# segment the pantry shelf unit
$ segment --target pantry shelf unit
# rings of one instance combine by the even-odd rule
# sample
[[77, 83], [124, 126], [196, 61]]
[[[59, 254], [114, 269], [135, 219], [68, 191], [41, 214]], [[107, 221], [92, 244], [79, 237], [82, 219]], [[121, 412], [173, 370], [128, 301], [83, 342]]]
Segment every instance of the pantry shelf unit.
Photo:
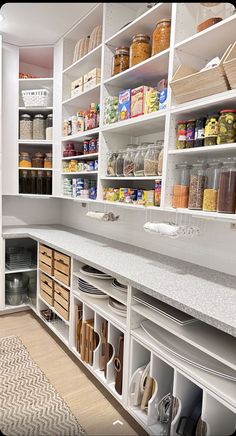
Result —
[[186, 115], [190, 116], [193, 115], [197, 116], [198, 114], [201, 115], [203, 110], [210, 112], [215, 111], [219, 111], [224, 107], [231, 108], [235, 108], [236, 100], [236, 90], [233, 89], [206, 97], [177, 105], [171, 105], [171, 113], [178, 115]]
[[89, 52], [84, 56], [66, 68], [64, 69], [62, 73], [67, 75], [73, 78], [78, 78], [79, 75], [84, 75], [82, 74], [86, 73], [93, 68], [97, 67], [98, 64], [101, 63], [102, 44], [101, 44]]
[[102, 127], [101, 131], [104, 133], [110, 132], [118, 133], [124, 135], [138, 136], [143, 135], [150, 133], [156, 132], [159, 130], [164, 130], [165, 126], [165, 122], [166, 112], [165, 110], [161, 110], [147, 115], [142, 115], [135, 118], [132, 118], [125, 121], [120, 121], [116, 123]]
[[98, 158], [99, 154], [97, 153], [92, 153], [88, 154], [85, 154], [76, 156], [62, 157], [63, 162], [64, 161], [71, 160], [84, 160], [84, 159], [88, 160], [92, 160]]
[[115, 177], [109, 176], [103, 176], [99, 178], [102, 180], [141, 180], [145, 181], [152, 180], [161, 180], [162, 178], [163, 177], [159, 176], [155, 175], [157, 176], [132, 176], [128, 177], [122, 176], [124, 177], [113, 176]]
[[208, 212], [201, 210], [193, 210], [182, 208], [177, 208], [177, 209], [170, 207], [166, 207], [164, 210], [167, 212], [172, 212], [182, 214], [187, 214], [196, 217], [208, 219], [217, 219], [223, 221], [235, 221], [236, 219], [236, 214], [231, 214], [215, 212]]
[[81, 109], [87, 109], [90, 103], [93, 102], [100, 101], [100, 83], [92, 88], [88, 90], [87, 90], [80, 94], [63, 101], [61, 105], [68, 106], [78, 109], [78, 107]]
[[179, 149], [169, 150], [167, 154], [179, 156], [185, 155], [188, 156], [194, 155], [195, 156], [202, 156], [223, 155], [221, 156], [227, 155], [227, 156], [231, 155], [235, 155], [236, 149], [236, 143], [232, 143], [230, 144], [223, 144], [210, 146], [200, 147], [185, 149]]
[[70, 135], [65, 137], [65, 136], [61, 138], [61, 141], [64, 142], [80, 141], [80, 139], [84, 140], [85, 139], [91, 139], [94, 135], [98, 135], [100, 130], [100, 128], [95, 128], [97, 129], [93, 129], [85, 131], [79, 133], [74, 135]]
[[98, 173], [98, 171], [87, 171], [83, 172], [62, 172], [62, 175], [97, 175]]

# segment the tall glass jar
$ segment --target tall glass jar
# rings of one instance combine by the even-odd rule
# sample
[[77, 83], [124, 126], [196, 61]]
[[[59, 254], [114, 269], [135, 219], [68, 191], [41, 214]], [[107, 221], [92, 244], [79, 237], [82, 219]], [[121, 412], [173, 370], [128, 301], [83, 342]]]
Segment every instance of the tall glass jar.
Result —
[[37, 171], [33, 170], [31, 172], [30, 170], [31, 176], [31, 180], [30, 178], [31, 186], [31, 193], [33, 194], [37, 194]]
[[134, 38], [130, 47], [130, 64], [129, 66], [131, 67], [142, 62], [147, 59], [151, 56], [151, 51], [150, 38], [148, 35], [144, 34], [138, 34], [132, 37]]
[[134, 174], [134, 166], [135, 152], [133, 148], [132, 147], [128, 147], [124, 157], [124, 168], [123, 175], [126, 177], [133, 176]]
[[208, 115], [205, 126], [205, 131], [204, 146], [216, 145], [217, 143], [218, 127], [218, 123], [219, 115], [217, 114], [211, 114], [213, 115]]
[[205, 117], [201, 117], [196, 120], [195, 130], [195, 134], [194, 147], [201, 147], [204, 145], [205, 131], [205, 127], [206, 119]]
[[52, 140], [53, 124], [53, 114], [48, 114], [47, 118], [46, 119], [46, 140]]
[[117, 153], [115, 152], [111, 152], [107, 153], [107, 175], [110, 176], [116, 176], [116, 165]]
[[37, 173], [37, 194], [40, 195], [44, 195], [46, 193], [45, 184], [45, 178], [44, 171], [39, 170]]
[[19, 182], [19, 193], [21, 193], [26, 194], [31, 193], [30, 181], [29, 176], [29, 171], [27, 170], [22, 170], [20, 171]]
[[173, 188], [173, 197], [172, 206], [175, 208], [188, 208], [189, 191], [190, 175], [190, 170], [192, 167], [186, 162], [180, 164], [176, 164], [177, 179], [176, 183]]
[[33, 140], [45, 140], [45, 122], [44, 115], [40, 114], [36, 114], [34, 117], [33, 122]]
[[164, 150], [164, 142], [159, 153], [158, 160], [158, 176], [162, 176], [163, 166]]
[[208, 167], [206, 171], [206, 178], [204, 191], [203, 204], [203, 210], [213, 212], [217, 211], [217, 204], [219, 185], [219, 181], [221, 164], [218, 160], [214, 160], [208, 164]]
[[234, 158], [229, 158], [224, 161], [220, 171], [219, 187], [218, 198], [218, 204], [217, 211], [223, 213], [231, 213], [231, 214], [235, 213], [236, 193], [236, 162]]
[[51, 195], [52, 193], [52, 172], [50, 171], [46, 171], [45, 186], [45, 194], [47, 195]]
[[116, 176], [121, 177], [123, 176], [124, 168], [124, 159], [125, 151], [120, 151], [118, 154], [116, 161]]
[[137, 148], [137, 152], [134, 161], [134, 176], [144, 176], [144, 163], [145, 155], [147, 150], [146, 147], [141, 145]]
[[21, 114], [20, 117], [19, 126], [19, 130], [20, 130], [19, 134], [20, 139], [25, 140], [32, 140], [33, 138], [33, 124], [31, 115], [27, 114]]
[[46, 153], [46, 155], [44, 159], [44, 168], [52, 168], [52, 153]]
[[190, 175], [190, 179], [189, 198], [188, 207], [189, 209], [200, 210], [202, 209], [204, 190], [205, 183], [206, 177], [205, 172], [206, 170], [206, 166], [203, 161], [198, 161], [192, 165], [192, 167]]
[[232, 143], [236, 142], [236, 110], [230, 109], [226, 110], [221, 110], [220, 115], [218, 122], [218, 129], [217, 144]]
[[44, 160], [45, 154], [40, 152], [36, 152], [32, 158], [32, 167], [39, 168], [43, 168], [44, 166]]
[[159, 21], [158, 21], [156, 25], [156, 27], [153, 33], [152, 40], [152, 56], [170, 47], [170, 42], [171, 21], [170, 19], [163, 19]]
[[147, 176], [154, 176], [158, 174], [158, 158], [159, 154], [157, 146], [153, 144], [150, 144], [146, 152], [144, 160], [144, 175]]
[[113, 76], [124, 71], [129, 68], [129, 47], [126, 47], [122, 46], [115, 49], [115, 54], [113, 55], [112, 66], [112, 76]]
[[19, 166], [21, 167], [30, 168], [32, 166], [31, 161], [30, 154], [27, 152], [20, 152], [19, 159]]

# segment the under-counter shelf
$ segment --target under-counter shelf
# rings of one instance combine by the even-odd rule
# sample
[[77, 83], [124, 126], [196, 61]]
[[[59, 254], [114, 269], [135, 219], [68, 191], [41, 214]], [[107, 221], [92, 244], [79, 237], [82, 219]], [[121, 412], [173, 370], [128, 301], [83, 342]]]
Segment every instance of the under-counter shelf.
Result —
[[54, 307], [55, 306], [50, 305], [48, 302], [43, 299], [41, 295], [38, 295], [38, 297], [48, 308], [60, 318], [63, 322], [64, 323], [68, 326], [70, 325], [70, 322], [66, 320], [63, 317]]

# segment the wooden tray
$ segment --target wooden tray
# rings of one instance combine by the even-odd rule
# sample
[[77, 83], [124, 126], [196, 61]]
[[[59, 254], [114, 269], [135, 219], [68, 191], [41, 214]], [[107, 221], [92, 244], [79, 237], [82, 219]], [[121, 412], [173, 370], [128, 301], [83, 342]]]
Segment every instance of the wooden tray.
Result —
[[223, 67], [227, 77], [231, 89], [235, 89], [236, 87], [236, 41], [235, 43], [231, 45], [227, 55], [223, 63]]

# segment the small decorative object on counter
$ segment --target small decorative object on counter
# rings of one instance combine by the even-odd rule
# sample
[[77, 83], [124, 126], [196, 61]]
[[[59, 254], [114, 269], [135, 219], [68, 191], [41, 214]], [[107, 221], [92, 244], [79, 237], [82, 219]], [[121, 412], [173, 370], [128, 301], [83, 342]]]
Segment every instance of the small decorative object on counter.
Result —
[[195, 134], [194, 147], [201, 147], [204, 145], [205, 131], [205, 126], [206, 120], [205, 116], [200, 118], [196, 120], [195, 130]]
[[45, 122], [44, 115], [40, 114], [36, 114], [34, 117], [33, 122], [33, 139], [36, 140], [45, 140]]
[[217, 211], [217, 207], [218, 191], [219, 187], [220, 167], [222, 166], [220, 162], [216, 160], [214, 160], [208, 164], [208, 167], [206, 171], [206, 178], [204, 191], [203, 204], [203, 210], [206, 211], [215, 212]]
[[186, 147], [187, 126], [187, 121], [183, 120], [179, 120], [177, 124], [177, 133], [176, 148], [179, 149], [185, 149]]
[[115, 54], [113, 55], [112, 68], [112, 76], [113, 76], [122, 72], [129, 68], [129, 47], [126, 47], [122, 46], [115, 49]]
[[176, 164], [177, 176], [177, 183], [174, 185], [173, 190], [173, 199], [172, 204], [173, 208], [188, 208], [189, 193], [190, 173], [191, 165], [190, 165], [186, 162], [180, 164]]
[[147, 176], [154, 176], [158, 174], [158, 151], [157, 147], [153, 144], [150, 144], [146, 152], [144, 160], [144, 175]]
[[47, 118], [46, 119], [46, 140], [52, 140], [53, 128], [53, 114], [48, 114]]
[[147, 59], [151, 56], [151, 51], [150, 38], [147, 34], [139, 34], [133, 36], [133, 40], [130, 49], [130, 67], [134, 67], [133, 66], [142, 62]]
[[121, 121], [129, 119], [131, 115], [131, 91], [132, 90], [129, 89], [119, 92], [119, 96], [118, 113], [118, 120]]
[[155, 180], [155, 184], [154, 201], [154, 205], [156, 206], [160, 206], [161, 200], [161, 191], [162, 181], [160, 180]]
[[218, 121], [219, 117], [218, 114], [212, 114], [214, 115], [209, 115], [207, 118], [205, 126], [205, 133], [204, 146], [216, 145], [217, 144], [218, 126]]
[[152, 40], [152, 56], [156, 54], [161, 52], [166, 49], [169, 48], [170, 44], [171, 19], [163, 19], [159, 21], [158, 21], [156, 25], [156, 27], [153, 33]]
[[36, 152], [32, 158], [32, 167], [39, 168], [43, 168], [44, 166], [44, 162], [45, 154], [40, 152]]
[[189, 209], [200, 210], [202, 209], [203, 201], [204, 189], [206, 177], [205, 172], [206, 166], [205, 166], [203, 161], [198, 161], [192, 165], [190, 176], [189, 198], [188, 207]]
[[165, 110], [167, 106], [167, 99], [168, 93], [167, 95], [168, 88], [168, 84], [167, 79], [163, 79], [159, 81], [157, 85], [157, 89], [159, 93], [159, 110]]
[[20, 117], [20, 123], [19, 121], [20, 129], [20, 139], [25, 140], [32, 140], [33, 138], [33, 124], [31, 115], [27, 114], [21, 114]]
[[126, 177], [135, 175], [134, 174], [134, 166], [135, 152], [133, 148], [132, 147], [128, 147], [124, 157], [124, 170], [123, 175]]
[[218, 204], [217, 211], [223, 213], [228, 213], [235, 214], [236, 194], [236, 164], [235, 159], [229, 158], [224, 161], [220, 171], [219, 187], [218, 198]]
[[192, 148], [194, 147], [195, 131], [195, 120], [189, 120], [187, 123], [186, 141], [186, 148]]
[[113, 152], [109, 152], [108, 154], [107, 167], [107, 176], [116, 176], [116, 165], [117, 153]]
[[121, 177], [123, 176], [124, 168], [124, 157], [125, 153], [124, 151], [120, 151], [117, 157], [116, 162], [116, 176]]
[[44, 161], [44, 168], [52, 168], [52, 153], [46, 153], [46, 155]]
[[218, 122], [218, 129], [217, 144], [232, 143], [236, 142], [236, 110], [230, 109], [226, 109], [228, 110], [223, 110], [220, 112], [220, 116]]
[[31, 161], [30, 154], [27, 152], [20, 152], [19, 159], [19, 166], [21, 167], [30, 168], [32, 166]]

